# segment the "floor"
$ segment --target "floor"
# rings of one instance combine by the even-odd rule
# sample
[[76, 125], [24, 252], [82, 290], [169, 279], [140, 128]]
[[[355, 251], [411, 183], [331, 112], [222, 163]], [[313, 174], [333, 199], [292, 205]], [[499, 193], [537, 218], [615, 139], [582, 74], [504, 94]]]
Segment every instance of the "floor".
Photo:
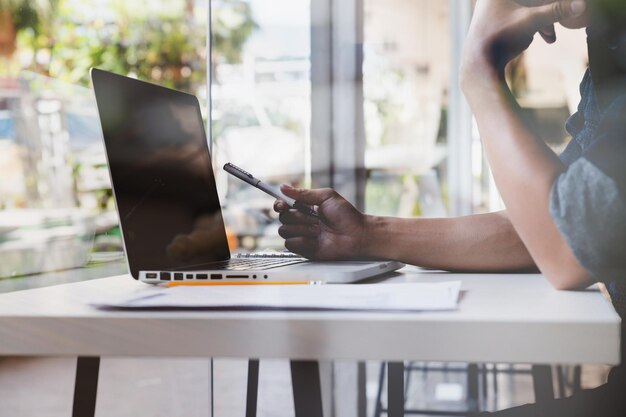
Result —
[[[185, 360], [128, 358], [128, 359], [102, 359], [96, 415], [100, 417], [128, 417], [140, 415], [144, 417], [210, 417], [209, 361], [204, 359]], [[32, 359], [28, 358], [6, 358], [0, 360], [0, 417], [69, 417], [71, 413], [75, 360], [71, 358]], [[412, 372], [407, 401], [408, 408], [459, 410], [465, 409], [465, 375], [458, 373], [429, 372]], [[214, 417], [243, 417], [245, 413], [247, 362], [232, 360], [214, 360]], [[288, 361], [261, 361], [258, 417], [290, 417], [294, 415], [291, 393], [289, 366]], [[532, 383], [528, 374], [511, 376], [503, 373], [498, 376], [498, 396], [493, 395], [492, 379], [490, 377], [487, 399], [481, 408], [492, 410], [533, 401]], [[367, 382], [368, 416], [373, 416], [380, 364], [372, 362], [367, 364]], [[584, 370], [584, 385], [588, 387], [599, 385], [605, 377], [606, 368], [589, 367]], [[505, 371], [509, 366], [499, 367]]]

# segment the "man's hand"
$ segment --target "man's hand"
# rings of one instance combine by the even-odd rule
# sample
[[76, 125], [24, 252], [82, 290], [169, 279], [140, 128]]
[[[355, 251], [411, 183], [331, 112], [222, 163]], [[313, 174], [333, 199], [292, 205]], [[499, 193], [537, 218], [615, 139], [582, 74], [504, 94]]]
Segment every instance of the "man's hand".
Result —
[[467, 40], [467, 46], [463, 57], [462, 72], [468, 81], [482, 74], [475, 72], [494, 70], [500, 76], [506, 65], [530, 46], [536, 33], [540, 33], [548, 42], [552, 42], [556, 39], [553, 28], [554, 23], [561, 22], [570, 25], [586, 13], [586, 1], [580, 0], [478, 0]]
[[[585, 13], [559, 21], [560, 24], [565, 27], [571, 29], [579, 29], [587, 26], [588, 17], [586, 13]], [[556, 42], [556, 34], [554, 24], [551, 24], [539, 30], [539, 33], [546, 42], [550, 44]], [[524, 6], [531, 7], [535, 7], [553, 3], [556, 1], [554, 0], [516, 0], [517, 3]]]
[[296, 189], [283, 185], [280, 189], [285, 195], [305, 204], [317, 207], [319, 218], [308, 216], [290, 208], [283, 200], [277, 200], [274, 205], [275, 212], [281, 213], [279, 219], [283, 224], [279, 229], [279, 235], [285, 239], [285, 246], [288, 250], [314, 260], [341, 260], [362, 258], [365, 235], [366, 216], [357, 209], [335, 191], [331, 189], [307, 190]]

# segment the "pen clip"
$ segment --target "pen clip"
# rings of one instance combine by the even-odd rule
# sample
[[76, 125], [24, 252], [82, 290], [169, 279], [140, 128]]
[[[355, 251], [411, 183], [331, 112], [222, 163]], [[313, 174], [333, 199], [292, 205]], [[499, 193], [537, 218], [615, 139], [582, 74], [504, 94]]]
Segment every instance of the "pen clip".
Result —
[[226, 170], [226, 167], [228, 167], [237, 171], [252, 179], [254, 179], [254, 176], [250, 173], [238, 167], [231, 163], [226, 163], [224, 167]]

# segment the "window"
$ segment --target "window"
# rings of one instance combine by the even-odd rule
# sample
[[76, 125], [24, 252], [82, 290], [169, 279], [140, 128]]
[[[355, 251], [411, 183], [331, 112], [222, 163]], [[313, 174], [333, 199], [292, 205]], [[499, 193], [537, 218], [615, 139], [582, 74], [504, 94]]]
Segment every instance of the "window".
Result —
[[447, 95], [450, 76], [449, 7], [447, 2], [427, 0], [364, 0], [364, 106], [366, 139], [365, 166], [368, 172], [365, 207], [370, 213], [405, 216], [445, 216], [447, 211], [444, 199], [446, 187], [445, 161], [447, 139], [446, 135]]
[[212, 87], [212, 143], [214, 166], [230, 240], [241, 250], [280, 248], [284, 245], [277, 233], [278, 221], [272, 212], [273, 198], [225, 173], [221, 168], [227, 162], [231, 162], [271, 184], [289, 183], [303, 186], [310, 176], [309, 165], [311, 102], [310, 61], [310, 0], [261, 0], [239, 1], [212, 1], [211, 35], [214, 49], [211, 57]]
[[[58, 254], [73, 246], [78, 256], [40, 270], [83, 264], [97, 253], [122, 250], [94, 100], [89, 86], [88, 69], [94, 66], [192, 93], [200, 98], [211, 133], [212, 156], [232, 250], [279, 249], [284, 245], [277, 233], [278, 221], [272, 210], [272, 198], [225, 174], [220, 167], [226, 162], [234, 163], [273, 184], [288, 183], [301, 186], [333, 186], [368, 213], [407, 216], [445, 216], [500, 209], [502, 205], [483, 156], [480, 140], [455, 79], [463, 40], [471, 14], [472, 1], [443, 2], [439, 0], [257, 0], [13, 0], [0, 5], [0, 135], [0, 276], [37, 272], [23, 269], [23, 255], [56, 259], [43, 249], [54, 238]], [[560, 150], [568, 140], [562, 125], [579, 100], [577, 86], [586, 62], [583, 31], [560, 30], [559, 58], [554, 59], [551, 47], [538, 41], [510, 70], [509, 79], [526, 113], [553, 147]], [[207, 47], [207, 33], [213, 44], [209, 54]]]
[[197, 94], [206, 105], [206, 55], [207, 1], [179, 0], [138, 1], [106, 0], [15, 0], [0, 3], [0, 18], [5, 23], [0, 31], [0, 167], [3, 173], [0, 183], [0, 277], [12, 276], [82, 266], [91, 260], [105, 260], [118, 256], [122, 249], [96, 109], [89, 85], [89, 68], [93, 66]]

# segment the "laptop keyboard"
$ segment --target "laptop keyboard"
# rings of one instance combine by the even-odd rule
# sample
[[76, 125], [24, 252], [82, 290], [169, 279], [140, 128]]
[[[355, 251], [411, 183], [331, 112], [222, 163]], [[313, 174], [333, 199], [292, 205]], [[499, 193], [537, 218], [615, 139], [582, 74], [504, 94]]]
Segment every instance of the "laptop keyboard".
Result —
[[208, 269], [232, 271], [261, 270], [265, 270], [304, 262], [307, 261], [303, 258], [297, 257], [254, 257], [246, 257], [244, 256], [231, 259], [227, 261], [216, 262], [209, 265], [207, 265]]

